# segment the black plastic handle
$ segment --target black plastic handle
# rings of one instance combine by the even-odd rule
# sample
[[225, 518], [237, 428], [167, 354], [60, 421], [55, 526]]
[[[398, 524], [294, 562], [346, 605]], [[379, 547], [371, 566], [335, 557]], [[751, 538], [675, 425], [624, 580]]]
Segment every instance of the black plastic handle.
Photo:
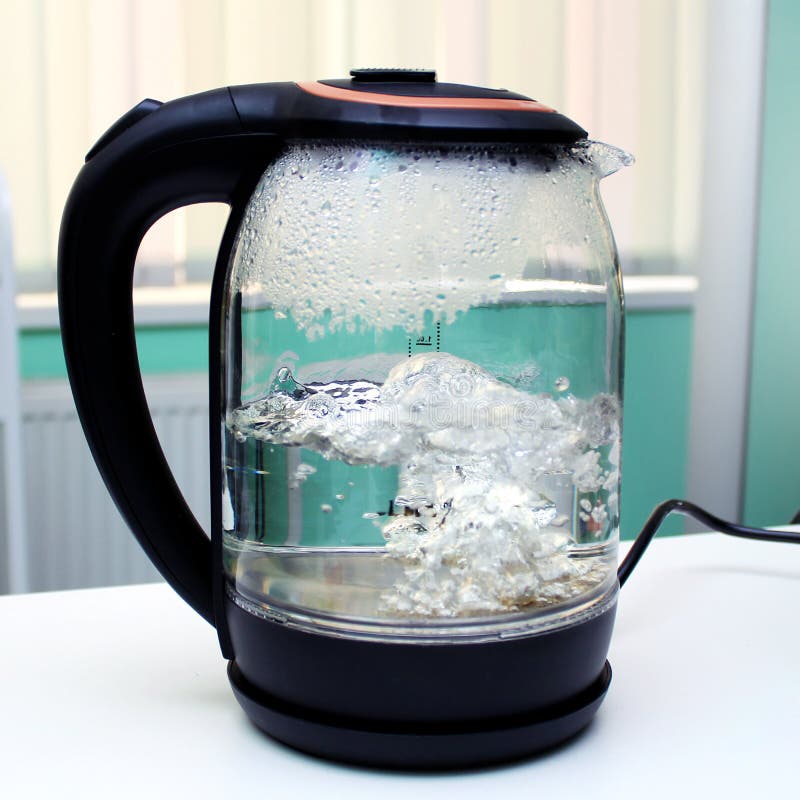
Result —
[[260, 172], [276, 150], [276, 137], [268, 133], [245, 133], [228, 89], [221, 89], [160, 105], [146, 100], [108, 131], [90, 153], [68, 199], [61, 226], [58, 262], [59, 309], [65, 358], [78, 413], [94, 457], [111, 496], [150, 559], [177, 593], [210, 623], [214, 624], [211, 544], [182, 497], [161, 450], [146, 403], [135, 342], [132, 296], [134, 262], [142, 237], [155, 220], [178, 207], [196, 202], [221, 201], [240, 209], [253, 184], [252, 174]]

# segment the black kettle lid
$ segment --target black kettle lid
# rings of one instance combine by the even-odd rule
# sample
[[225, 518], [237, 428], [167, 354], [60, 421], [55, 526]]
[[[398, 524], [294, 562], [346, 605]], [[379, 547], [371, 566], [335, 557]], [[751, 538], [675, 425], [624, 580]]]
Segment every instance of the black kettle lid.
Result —
[[273, 131], [277, 121], [284, 136], [332, 138], [376, 138], [392, 140], [434, 140], [571, 143], [587, 137], [586, 131], [570, 119], [536, 100], [507, 90], [438, 82], [433, 70], [371, 68], [351, 70], [349, 79], [331, 79], [283, 84], [261, 84], [231, 87], [232, 96], [243, 125], [250, 130], [261, 130], [268, 110]]

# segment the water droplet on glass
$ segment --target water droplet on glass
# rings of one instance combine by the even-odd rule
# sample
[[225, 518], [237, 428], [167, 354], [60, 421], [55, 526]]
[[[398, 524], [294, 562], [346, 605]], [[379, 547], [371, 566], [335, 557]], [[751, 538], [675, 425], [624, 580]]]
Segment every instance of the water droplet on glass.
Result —
[[345, 495], [340, 493], [341, 494], [336, 494], [335, 497], [337, 500], [341, 501], [345, 499]]
[[565, 376], [561, 376], [556, 379], [554, 383], [555, 387], [557, 391], [562, 392], [566, 391], [570, 386], [570, 380]]

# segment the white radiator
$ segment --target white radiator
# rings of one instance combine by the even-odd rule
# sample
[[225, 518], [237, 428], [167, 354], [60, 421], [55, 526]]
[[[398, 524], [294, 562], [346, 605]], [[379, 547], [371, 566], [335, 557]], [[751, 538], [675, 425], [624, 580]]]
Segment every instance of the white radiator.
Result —
[[[28, 544], [26, 565], [30, 590], [39, 591], [156, 581], [159, 577], [123, 521], [106, 490], [86, 444], [66, 381], [29, 381], [23, 385], [22, 397]], [[207, 378], [203, 375], [147, 377], [145, 387], [157, 433], [179, 486], [202, 527], [209, 531], [209, 469]]]

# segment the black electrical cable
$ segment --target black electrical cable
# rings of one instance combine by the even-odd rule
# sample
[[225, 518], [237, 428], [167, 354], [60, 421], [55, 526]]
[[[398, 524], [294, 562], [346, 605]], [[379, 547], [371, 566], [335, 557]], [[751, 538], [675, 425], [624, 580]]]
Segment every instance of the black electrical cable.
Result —
[[[621, 587], [625, 583], [664, 520], [670, 513], [674, 512], [689, 516], [718, 532], [728, 535], [757, 540], [800, 544], [800, 532], [781, 531], [747, 527], [722, 520], [688, 501], [677, 499], [670, 499], [658, 505], [651, 514], [616, 572]], [[797, 516], [791, 523], [796, 524]]]

